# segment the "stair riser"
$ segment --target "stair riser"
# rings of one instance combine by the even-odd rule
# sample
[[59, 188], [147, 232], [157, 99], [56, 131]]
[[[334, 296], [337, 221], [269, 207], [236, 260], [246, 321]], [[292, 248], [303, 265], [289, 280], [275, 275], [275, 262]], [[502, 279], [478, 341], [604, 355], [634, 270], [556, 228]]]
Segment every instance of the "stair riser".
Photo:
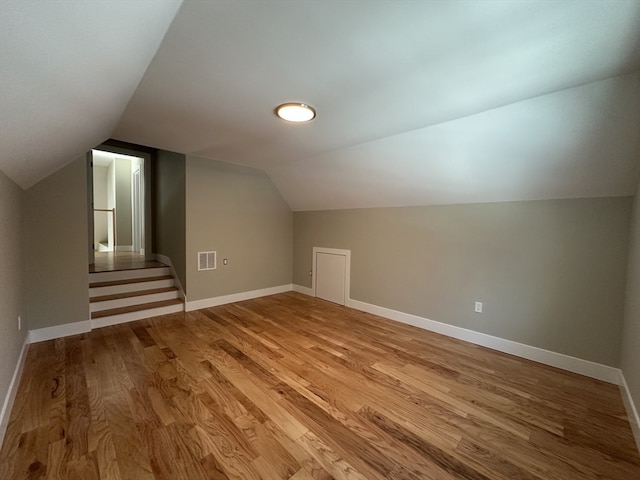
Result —
[[137, 296], [91, 303], [90, 306], [90, 312], [95, 312], [134, 305], [159, 301], [179, 298], [178, 291], [173, 291], [169, 292], [165, 292], [153, 294]]
[[152, 309], [105, 317], [91, 320], [91, 324], [93, 328], [97, 328], [124, 323], [167, 314], [182, 312], [184, 311], [184, 304], [180, 304]]
[[117, 271], [89, 273], [89, 283], [124, 280], [134, 278], [145, 278], [157, 276], [171, 275], [171, 271], [170, 267], [160, 267], [156, 268], [137, 269]]
[[136, 291], [140, 291], [158, 288], [174, 287], [174, 279], [167, 279], [165, 280], [149, 281], [137, 283], [99, 287], [90, 288], [89, 295], [92, 297], [130, 292]]

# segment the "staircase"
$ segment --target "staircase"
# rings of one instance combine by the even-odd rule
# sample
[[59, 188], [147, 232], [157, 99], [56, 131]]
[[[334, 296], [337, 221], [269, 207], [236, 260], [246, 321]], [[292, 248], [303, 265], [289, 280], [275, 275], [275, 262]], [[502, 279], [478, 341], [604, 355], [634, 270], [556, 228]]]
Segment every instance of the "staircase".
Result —
[[166, 266], [158, 266], [146, 268], [93, 273], [89, 274], [89, 290], [91, 319], [93, 328], [97, 328], [166, 314], [184, 311], [184, 302], [179, 296], [179, 291], [171, 274], [170, 267]]

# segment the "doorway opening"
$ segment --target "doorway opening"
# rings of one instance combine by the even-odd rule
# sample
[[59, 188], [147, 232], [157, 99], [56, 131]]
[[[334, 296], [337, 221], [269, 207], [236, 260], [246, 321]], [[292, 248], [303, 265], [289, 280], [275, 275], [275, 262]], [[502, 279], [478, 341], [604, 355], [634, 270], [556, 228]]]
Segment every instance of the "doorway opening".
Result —
[[140, 268], [145, 262], [145, 185], [144, 181], [145, 161], [143, 156], [128, 155], [94, 148], [91, 152], [91, 205], [90, 220], [91, 252], [93, 260], [90, 271], [99, 271], [107, 269]]

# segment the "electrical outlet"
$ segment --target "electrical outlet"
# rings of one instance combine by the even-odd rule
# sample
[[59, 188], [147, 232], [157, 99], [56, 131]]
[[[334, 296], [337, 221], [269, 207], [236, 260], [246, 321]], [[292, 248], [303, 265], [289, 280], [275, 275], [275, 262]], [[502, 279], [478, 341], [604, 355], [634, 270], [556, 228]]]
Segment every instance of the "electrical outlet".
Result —
[[475, 305], [475, 309], [473, 310], [477, 313], [482, 313], [483, 307], [483, 306], [482, 302], [477, 302], [476, 300]]
[[19, 314], [18, 319], [18, 329], [20, 332], [21, 328], [21, 317]]
[[226, 259], [227, 258], [223, 259], [223, 265], [227, 265], [228, 264], [228, 260]]

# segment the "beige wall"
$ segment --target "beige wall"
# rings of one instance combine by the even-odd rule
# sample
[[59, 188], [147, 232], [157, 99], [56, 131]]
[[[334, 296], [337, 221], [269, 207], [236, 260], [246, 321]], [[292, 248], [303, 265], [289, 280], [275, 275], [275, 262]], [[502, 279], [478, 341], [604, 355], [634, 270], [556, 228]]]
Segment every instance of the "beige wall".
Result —
[[[302, 212], [294, 213], [294, 283], [311, 287], [312, 246], [351, 249], [351, 298], [526, 344], [612, 366], [619, 365], [631, 199], [627, 198], [608, 198], [445, 206]], [[473, 313], [474, 301], [484, 302], [484, 314]]]
[[117, 247], [132, 246], [132, 220], [131, 175], [131, 161], [123, 159], [116, 158], [114, 162], [115, 168], [115, 184], [116, 196], [115, 201], [116, 213]]
[[186, 247], [185, 238], [186, 234], [185, 213], [186, 184], [185, 155], [166, 151], [159, 150], [156, 154], [152, 171], [153, 186], [154, 252], [167, 256], [171, 259], [175, 271], [185, 292], [187, 291], [186, 276]]
[[[23, 295], [23, 266], [24, 254], [23, 245], [24, 193], [17, 185], [0, 171], [0, 349], [0, 409], [2, 408], [28, 330], [27, 317], [24, 310]], [[22, 330], [18, 332], [17, 323], [18, 314], [22, 316]], [[4, 431], [0, 429], [0, 444]]]
[[[186, 253], [188, 300], [193, 301], [292, 283], [292, 213], [267, 175], [259, 170], [188, 156], [186, 162]], [[218, 251], [218, 268], [214, 271], [197, 271], [197, 251]], [[222, 265], [222, 258], [228, 258], [229, 262], [227, 266]]]
[[[628, 269], [625, 315], [623, 334], [621, 367], [623, 372], [637, 411], [640, 412], [640, 182], [635, 197], [632, 222], [632, 230], [630, 238], [630, 249]], [[640, 448], [640, 437], [636, 438]]]
[[[108, 168], [105, 166], [94, 165], [92, 170], [93, 174], [93, 191], [94, 209], [108, 209], [108, 197], [107, 178]], [[98, 243], [108, 244], [109, 230], [113, 230], [108, 226], [113, 223], [111, 213], [99, 211], [101, 212], [94, 212], [94, 235], [95, 249], [98, 250]]]
[[26, 259], [26, 304], [30, 330], [80, 321], [89, 320], [88, 269], [86, 169], [86, 161], [84, 155], [25, 191], [25, 233], [24, 240]]

